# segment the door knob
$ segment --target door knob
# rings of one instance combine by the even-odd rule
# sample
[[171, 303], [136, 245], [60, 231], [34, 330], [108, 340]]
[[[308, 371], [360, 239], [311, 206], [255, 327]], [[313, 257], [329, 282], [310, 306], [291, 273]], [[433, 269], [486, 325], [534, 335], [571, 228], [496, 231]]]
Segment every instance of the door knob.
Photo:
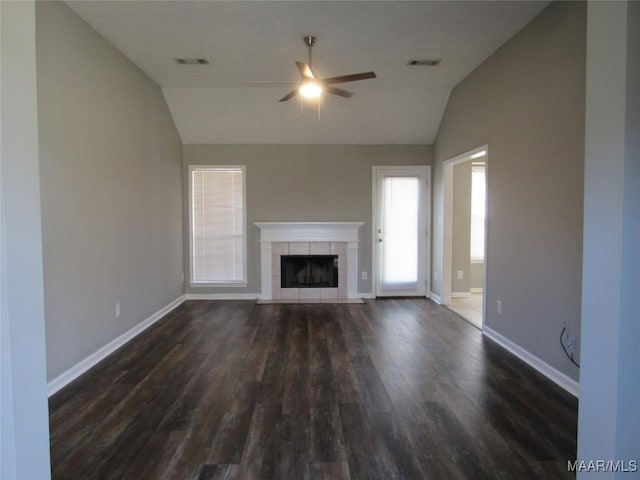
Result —
[[378, 238], [378, 242], [380, 243], [384, 241], [383, 240], [382, 238]]

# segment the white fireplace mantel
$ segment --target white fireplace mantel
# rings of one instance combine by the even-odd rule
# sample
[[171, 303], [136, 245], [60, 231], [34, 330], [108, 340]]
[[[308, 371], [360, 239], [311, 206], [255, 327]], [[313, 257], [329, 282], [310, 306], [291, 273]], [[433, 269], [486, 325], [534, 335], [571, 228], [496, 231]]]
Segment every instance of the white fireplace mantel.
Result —
[[330, 242], [358, 242], [358, 230], [365, 222], [255, 222], [255, 224], [261, 231], [260, 242]]
[[272, 298], [272, 274], [271, 243], [276, 242], [345, 242], [347, 246], [346, 252], [347, 260], [347, 298], [357, 298], [358, 246], [358, 229], [363, 226], [365, 222], [254, 222], [260, 230], [261, 254], [261, 299], [268, 300]]

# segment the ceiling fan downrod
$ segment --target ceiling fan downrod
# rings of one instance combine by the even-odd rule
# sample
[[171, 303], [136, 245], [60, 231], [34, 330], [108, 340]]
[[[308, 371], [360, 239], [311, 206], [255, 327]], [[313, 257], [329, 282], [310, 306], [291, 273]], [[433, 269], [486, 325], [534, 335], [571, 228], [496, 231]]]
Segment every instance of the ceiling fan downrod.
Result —
[[317, 37], [310, 35], [303, 37], [303, 39], [306, 46], [307, 44], [308, 50], [308, 65], [311, 70], [312, 67], [312, 48], [317, 42]]

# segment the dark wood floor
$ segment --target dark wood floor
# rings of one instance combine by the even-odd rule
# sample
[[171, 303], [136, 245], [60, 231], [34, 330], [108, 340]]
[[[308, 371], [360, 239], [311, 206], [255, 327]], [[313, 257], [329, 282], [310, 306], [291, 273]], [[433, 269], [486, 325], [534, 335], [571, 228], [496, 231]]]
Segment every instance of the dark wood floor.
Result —
[[576, 457], [577, 400], [481, 335], [479, 331], [448, 310], [426, 300], [373, 300], [364, 305], [257, 305], [252, 302], [189, 301], [50, 399], [51, 452], [54, 478], [100, 479], [105, 478], [156, 479], [462, 479], [538, 479], [569, 478], [566, 461]]

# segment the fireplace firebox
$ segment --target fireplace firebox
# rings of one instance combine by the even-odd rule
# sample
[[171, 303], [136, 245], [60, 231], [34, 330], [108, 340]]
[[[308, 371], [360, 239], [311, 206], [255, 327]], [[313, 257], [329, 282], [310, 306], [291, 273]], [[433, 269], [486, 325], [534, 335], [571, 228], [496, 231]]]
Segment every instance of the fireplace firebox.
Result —
[[281, 255], [281, 288], [333, 288], [338, 287], [338, 255]]

